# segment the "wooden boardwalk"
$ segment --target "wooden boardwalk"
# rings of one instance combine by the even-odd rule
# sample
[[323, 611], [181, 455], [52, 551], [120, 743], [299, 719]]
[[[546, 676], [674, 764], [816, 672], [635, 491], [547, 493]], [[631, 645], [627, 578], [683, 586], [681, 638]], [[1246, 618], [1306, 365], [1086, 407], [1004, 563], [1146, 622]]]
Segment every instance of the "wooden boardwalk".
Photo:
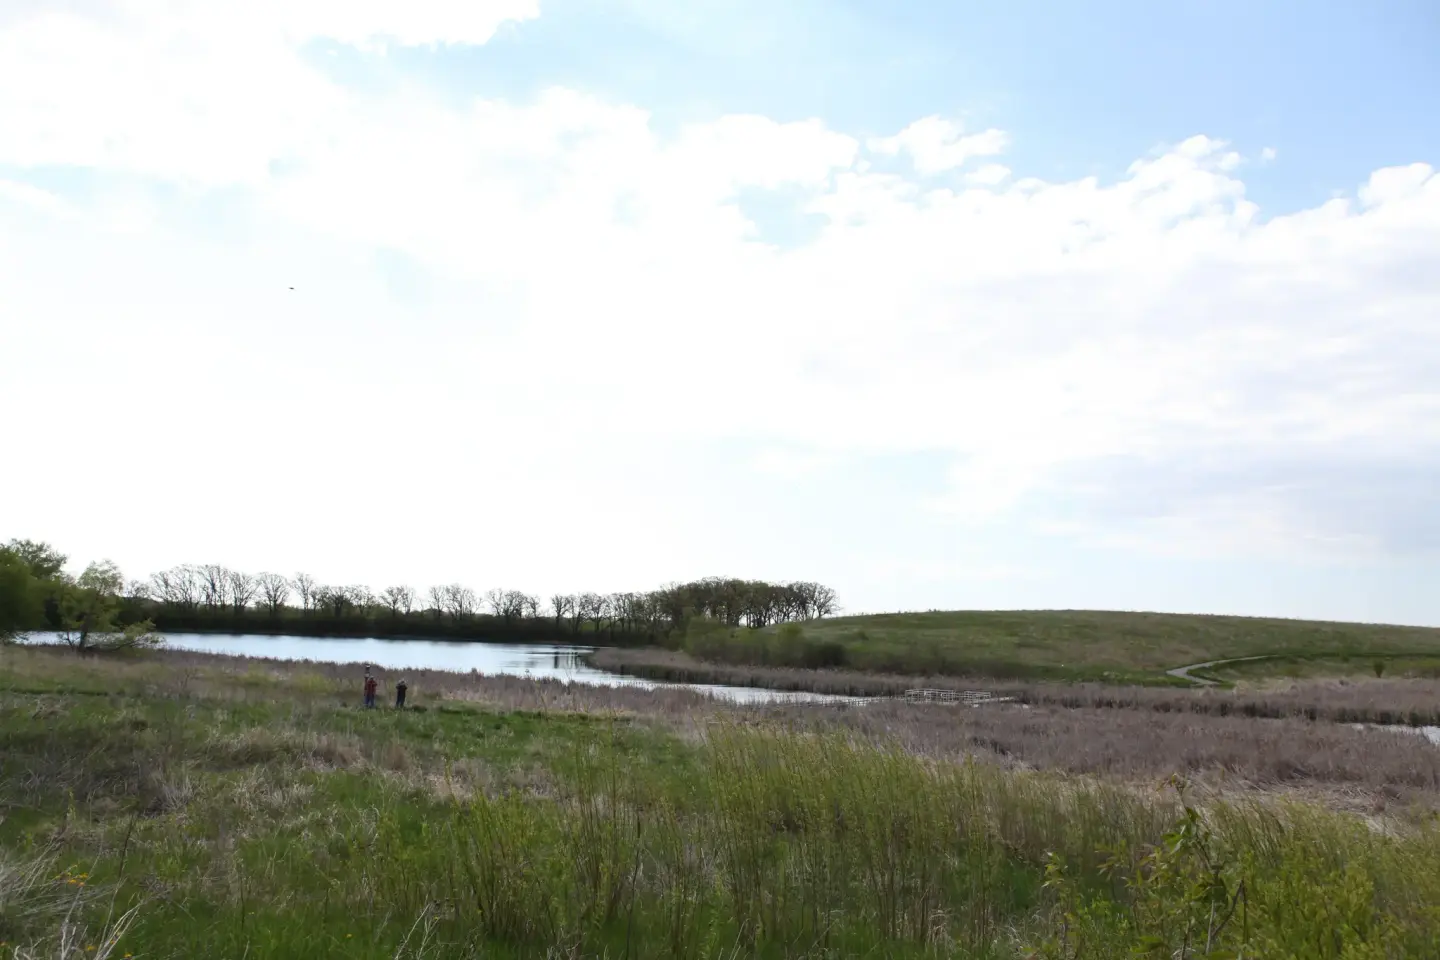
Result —
[[823, 694], [813, 699], [807, 692], [795, 692], [789, 697], [785, 691], [777, 691], [775, 697], [756, 701], [751, 705], [761, 707], [770, 707], [788, 705], [860, 705], [901, 701], [917, 704], [935, 704], [977, 707], [986, 705], [1016, 702], [1016, 698], [1008, 696], [997, 696], [987, 691], [963, 691], [948, 689], [914, 688], [905, 691], [903, 695], [854, 696]]
[[974, 706], [990, 703], [1011, 702], [1013, 697], [998, 697], [986, 691], [964, 691], [949, 689], [916, 688], [907, 690], [904, 695], [905, 701], [913, 703], [935, 703]]

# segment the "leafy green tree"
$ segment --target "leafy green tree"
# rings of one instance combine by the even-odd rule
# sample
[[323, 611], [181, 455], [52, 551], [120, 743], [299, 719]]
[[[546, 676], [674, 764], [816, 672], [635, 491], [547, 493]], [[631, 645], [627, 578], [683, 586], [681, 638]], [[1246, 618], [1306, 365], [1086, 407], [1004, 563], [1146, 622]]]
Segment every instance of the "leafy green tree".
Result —
[[0, 547], [0, 642], [11, 642], [26, 631], [39, 625], [43, 620], [43, 594], [29, 562], [11, 547]]
[[27, 565], [35, 579], [41, 581], [56, 580], [60, 575], [68, 558], [46, 543], [21, 539], [13, 539], [3, 548], [19, 558]]
[[119, 621], [125, 584], [123, 574], [113, 562], [107, 560], [91, 564], [72, 582], [64, 583], [60, 595], [61, 640], [78, 651], [106, 651], [157, 646], [164, 641], [149, 620], [123, 626]]

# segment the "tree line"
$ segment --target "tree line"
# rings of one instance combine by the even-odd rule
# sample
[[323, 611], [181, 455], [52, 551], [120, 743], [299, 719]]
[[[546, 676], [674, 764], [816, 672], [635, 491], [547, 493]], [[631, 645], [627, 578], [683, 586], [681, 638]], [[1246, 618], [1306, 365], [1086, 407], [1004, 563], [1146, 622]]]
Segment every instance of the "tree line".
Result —
[[[105, 564], [105, 588], [116, 604], [116, 621], [122, 626], [145, 623], [171, 632], [218, 630], [319, 635], [352, 635], [370, 633], [485, 639], [554, 639], [583, 637], [618, 644], [663, 643], [696, 619], [731, 628], [758, 628], [831, 616], [839, 610], [834, 589], [814, 582], [773, 582], [716, 577], [670, 584], [644, 592], [534, 594], [500, 587], [481, 592], [458, 582], [418, 589], [401, 583], [376, 591], [365, 585], [327, 584], [304, 572], [289, 576], [268, 572], [252, 574], [219, 564], [182, 564], [137, 580], [124, 581], [113, 564]], [[36, 574], [49, 582], [60, 576], [66, 558], [47, 544], [13, 540], [3, 550], [23, 564], [37, 560]], [[59, 629], [57, 611], [48, 608], [45, 626]]]
[[838, 608], [834, 589], [811, 581], [778, 583], [717, 577], [667, 585], [647, 592], [557, 593], [545, 597], [515, 589], [497, 588], [482, 592], [458, 582], [432, 586], [424, 591], [400, 583], [376, 591], [366, 585], [329, 585], [304, 572], [290, 577], [274, 573], [251, 574], [216, 564], [184, 564], [153, 574], [148, 580], [132, 582], [127, 588], [132, 601], [156, 605], [161, 619], [199, 620], [262, 616], [286, 620], [394, 620], [433, 625], [520, 628], [575, 635], [583, 633], [654, 637], [681, 628], [689, 618], [702, 617], [730, 627], [761, 628], [784, 622], [810, 620], [833, 615]]

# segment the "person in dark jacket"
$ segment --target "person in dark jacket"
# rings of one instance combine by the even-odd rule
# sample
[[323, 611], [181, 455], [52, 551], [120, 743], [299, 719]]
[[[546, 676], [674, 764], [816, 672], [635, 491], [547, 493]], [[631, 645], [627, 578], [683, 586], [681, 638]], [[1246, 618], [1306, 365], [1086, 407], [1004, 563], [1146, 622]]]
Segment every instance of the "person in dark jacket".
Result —
[[407, 683], [402, 677], [396, 685], [396, 698], [395, 705], [397, 709], [402, 709], [405, 705], [407, 690]]

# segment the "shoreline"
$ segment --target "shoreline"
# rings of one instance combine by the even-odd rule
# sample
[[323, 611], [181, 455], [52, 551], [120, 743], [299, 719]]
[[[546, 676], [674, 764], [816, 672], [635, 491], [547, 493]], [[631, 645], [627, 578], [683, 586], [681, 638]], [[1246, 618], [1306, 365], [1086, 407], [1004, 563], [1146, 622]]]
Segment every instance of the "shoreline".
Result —
[[1313, 721], [1411, 727], [1440, 726], [1440, 679], [1297, 680], [1286, 689], [1249, 691], [1214, 684], [1209, 686], [1180, 685], [1150, 686], [1088, 682], [1028, 682], [977, 677], [912, 676], [837, 670], [820, 670], [712, 664], [679, 652], [599, 648], [581, 659], [598, 669], [638, 678], [697, 683], [736, 683], [782, 691], [805, 691], [857, 697], [901, 698], [907, 689], [924, 688], [959, 691], [982, 690], [1026, 705], [1079, 709], [1128, 710], [1266, 719], [1298, 718]]

